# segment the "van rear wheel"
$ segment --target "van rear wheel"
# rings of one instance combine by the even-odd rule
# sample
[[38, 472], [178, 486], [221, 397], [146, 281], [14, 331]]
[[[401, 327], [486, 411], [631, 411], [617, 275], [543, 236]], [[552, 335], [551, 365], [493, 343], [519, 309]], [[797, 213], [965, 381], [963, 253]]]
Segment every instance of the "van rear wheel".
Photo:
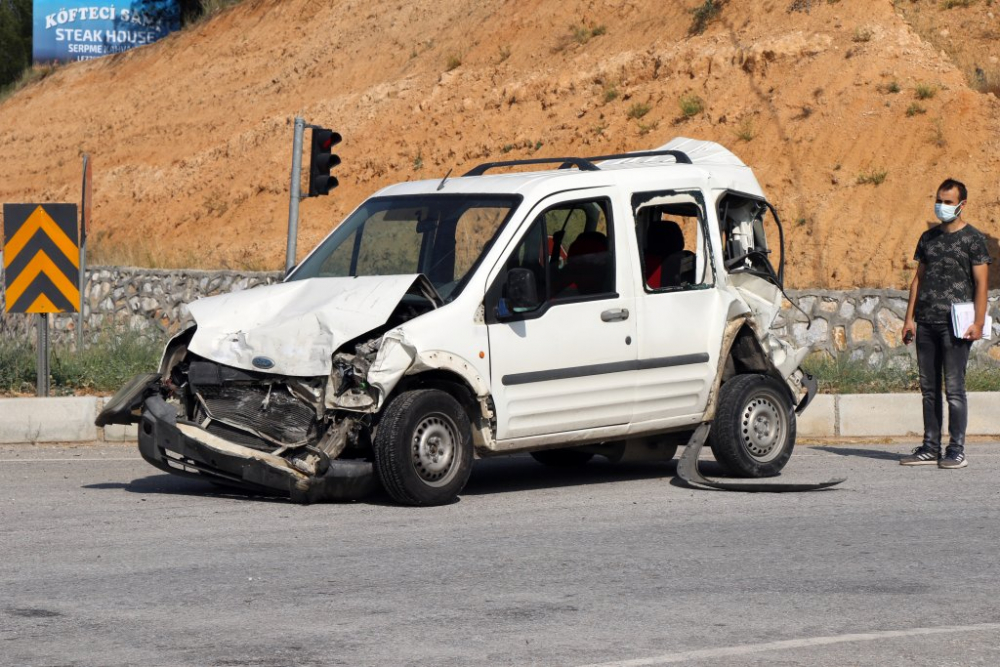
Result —
[[381, 483], [393, 500], [405, 505], [426, 506], [447, 504], [455, 500], [468, 481], [473, 463], [470, 422], [461, 405], [449, 394], [434, 388], [404, 392], [391, 401], [383, 413], [374, 441], [375, 467]]
[[717, 411], [709, 437], [709, 444], [717, 461], [731, 476], [756, 478], [778, 475], [791, 456], [796, 436], [796, 421], [786, 389], [773, 377], [755, 374], [745, 374], [733, 378], [721, 386]]

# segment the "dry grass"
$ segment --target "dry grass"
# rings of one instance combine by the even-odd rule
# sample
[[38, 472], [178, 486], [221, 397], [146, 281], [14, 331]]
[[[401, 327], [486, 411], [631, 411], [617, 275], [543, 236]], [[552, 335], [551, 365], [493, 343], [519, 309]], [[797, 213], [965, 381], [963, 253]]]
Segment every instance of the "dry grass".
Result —
[[972, 87], [980, 93], [988, 93], [1000, 98], [1000, 68], [995, 67], [988, 69], [977, 66], [967, 73], [967, 77], [971, 83]]
[[851, 40], [856, 43], [865, 43], [870, 41], [874, 35], [874, 32], [872, 28], [866, 26], [862, 26], [855, 29]]
[[736, 137], [742, 141], [747, 142], [751, 141], [756, 137], [756, 132], [752, 118], [747, 117], [741, 120], [736, 130]]
[[647, 115], [652, 108], [650, 104], [646, 103], [636, 102], [631, 106], [627, 112], [627, 118], [634, 120], [640, 119]]
[[58, 64], [42, 64], [35, 65], [24, 70], [19, 78], [6, 86], [0, 88], [0, 102], [14, 94], [20, 90], [36, 82], [43, 80], [55, 72], [58, 68]]
[[888, 170], [880, 168], [879, 169], [873, 168], [865, 172], [860, 173], [855, 181], [859, 185], [871, 185], [880, 186], [886, 179], [888, 174]]

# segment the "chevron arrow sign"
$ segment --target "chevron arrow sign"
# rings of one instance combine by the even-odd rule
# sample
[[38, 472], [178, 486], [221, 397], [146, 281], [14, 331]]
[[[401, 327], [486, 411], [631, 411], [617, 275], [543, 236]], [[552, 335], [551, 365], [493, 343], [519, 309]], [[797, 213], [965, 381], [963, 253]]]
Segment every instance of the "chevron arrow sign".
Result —
[[46, 313], [77, 312], [79, 300], [78, 278], [79, 274], [79, 254], [77, 220], [77, 206], [73, 204], [3, 204], [5, 243], [3, 247], [6, 310], [10, 313]]

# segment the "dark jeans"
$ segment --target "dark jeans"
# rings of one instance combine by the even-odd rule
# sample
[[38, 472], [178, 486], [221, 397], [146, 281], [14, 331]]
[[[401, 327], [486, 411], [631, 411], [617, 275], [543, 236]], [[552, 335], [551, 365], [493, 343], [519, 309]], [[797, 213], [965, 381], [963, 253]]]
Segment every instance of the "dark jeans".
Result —
[[924, 430], [923, 446], [933, 451], [940, 451], [941, 447], [943, 413], [942, 398], [942, 370], [949, 409], [949, 439], [948, 450], [963, 452], [968, 418], [968, 408], [965, 384], [966, 369], [972, 342], [958, 338], [953, 335], [950, 322], [940, 323], [917, 323], [916, 348], [922, 399]]

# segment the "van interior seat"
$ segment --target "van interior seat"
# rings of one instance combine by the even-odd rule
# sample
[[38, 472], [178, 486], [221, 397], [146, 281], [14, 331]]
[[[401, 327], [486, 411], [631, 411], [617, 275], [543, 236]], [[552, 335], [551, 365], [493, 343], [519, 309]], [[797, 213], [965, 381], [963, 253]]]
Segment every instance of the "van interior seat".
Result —
[[646, 243], [643, 255], [644, 265], [644, 276], [647, 286], [654, 289], [674, 285], [668, 278], [664, 271], [665, 263], [670, 256], [683, 251], [685, 246], [683, 233], [679, 225], [675, 222], [667, 220], [656, 220], [649, 223], [646, 234]]
[[598, 294], [604, 292], [611, 291], [610, 280], [609, 244], [606, 235], [597, 231], [588, 231], [580, 234], [571, 244], [567, 252], [566, 263], [559, 276], [559, 286], [555, 293], [557, 297]]

